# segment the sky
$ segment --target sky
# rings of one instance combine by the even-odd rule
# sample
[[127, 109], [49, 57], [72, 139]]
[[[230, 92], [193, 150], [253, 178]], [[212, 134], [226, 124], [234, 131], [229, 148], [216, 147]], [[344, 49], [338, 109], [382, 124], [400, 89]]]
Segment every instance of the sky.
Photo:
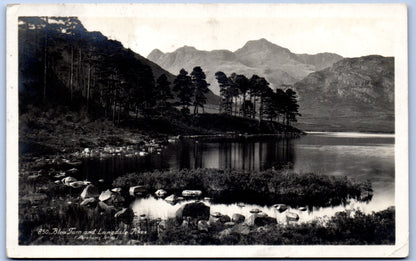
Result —
[[152, 50], [157, 48], [163, 52], [171, 52], [185, 45], [194, 47], [200, 50], [228, 49], [234, 51], [240, 48], [249, 40], [255, 40], [264, 38], [276, 44], [289, 49], [295, 53], [304, 53], [313, 54], [323, 52], [332, 52], [347, 57], [355, 57], [374, 54], [386, 56], [394, 56], [395, 49], [396, 17], [382, 14], [387, 10], [372, 9], [371, 15], [364, 12], [356, 14], [353, 10], [342, 12], [335, 10], [333, 15], [322, 15], [323, 11], [313, 9], [306, 15], [290, 15], [290, 7], [288, 13], [277, 12], [270, 14], [256, 14], [256, 10], [249, 17], [246, 13], [227, 15], [227, 11], [221, 11], [216, 13], [204, 12], [200, 15], [150, 15], [105, 16], [79, 16], [84, 26], [91, 31], [99, 31], [109, 38], [122, 42], [125, 47], [129, 48], [143, 56], [147, 56]]

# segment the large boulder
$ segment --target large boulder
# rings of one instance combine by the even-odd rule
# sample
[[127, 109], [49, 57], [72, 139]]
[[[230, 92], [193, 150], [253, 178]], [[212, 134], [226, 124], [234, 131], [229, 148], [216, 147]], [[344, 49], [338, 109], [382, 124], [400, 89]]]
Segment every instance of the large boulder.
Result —
[[132, 209], [128, 208], [123, 208], [123, 209], [117, 212], [114, 216], [116, 219], [117, 220], [122, 222], [128, 225], [131, 224], [134, 218], [134, 213]]
[[176, 213], [176, 217], [178, 220], [182, 220], [184, 216], [194, 218], [200, 220], [208, 220], [210, 216], [210, 207], [201, 202], [194, 202], [186, 204], [178, 209]]
[[241, 223], [245, 221], [245, 216], [241, 214], [237, 213], [236, 213], [232, 215], [232, 221], [238, 224], [239, 223]]
[[249, 216], [247, 220], [246, 219], [246, 224], [250, 226], [263, 226], [268, 225], [277, 224], [277, 222], [276, 218], [273, 218], [266, 215], [258, 215], [254, 214], [250, 216]]
[[81, 196], [82, 199], [91, 198], [95, 198], [99, 197], [99, 193], [98, 188], [91, 184], [86, 187], [85, 187], [80, 196]]

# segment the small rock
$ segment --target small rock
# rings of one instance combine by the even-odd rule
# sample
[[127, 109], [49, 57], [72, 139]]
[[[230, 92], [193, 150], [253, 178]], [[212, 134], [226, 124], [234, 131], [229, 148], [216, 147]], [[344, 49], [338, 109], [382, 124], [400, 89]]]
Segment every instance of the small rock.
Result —
[[218, 236], [219, 236], [219, 239], [224, 239], [228, 237], [232, 234], [233, 230], [230, 228], [228, 228], [220, 232]]
[[85, 181], [75, 181], [70, 183], [67, 185], [73, 188], [80, 188], [86, 185], [84, 182]]
[[165, 201], [171, 204], [176, 204], [177, 199], [175, 195], [173, 194], [165, 198]]
[[101, 193], [99, 196], [99, 200], [104, 202], [105, 201], [111, 199], [111, 198], [113, 194], [114, 193], [109, 190], [107, 190], [102, 192]]
[[37, 179], [42, 175], [38, 174], [32, 174], [34, 175], [29, 175], [27, 178], [27, 180], [36, 180]]
[[198, 223], [198, 230], [203, 231], [208, 231], [209, 225], [208, 227], [208, 222], [205, 220], [199, 220]]
[[299, 219], [299, 215], [297, 214], [292, 212], [288, 212], [286, 215], [286, 220], [289, 221], [298, 221]]
[[238, 205], [236, 206], [241, 207], [245, 207], [245, 204], [241, 202], [240, 202], [236, 204]]
[[182, 196], [187, 197], [198, 197], [202, 195], [202, 191], [200, 190], [186, 190], [182, 191]]
[[105, 180], [103, 179], [99, 179], [98, 182], [100, 183], [104, 183]]
[[63, 184], [65, 184], [66, 186], [70, 186], [68, 185], [72, 182], [78, 181], [74, 178], [69, 176], [70, 177], [66, 177], [61, 180]]
[[115, 193], [119, 193], [123, 190], [120, 188], [114, 188], [110, 190]]
[[100, 208], [102, 210], [107, 213], [111, 213], [116, 212], [116, 210], [114, 206], [110, 206], [103, 202], [99, 201], [98, 204], [98, 205]]
[[72, 168], [68, 170], [67, 169], [66, 173], [71, 174], [73, 174], [78, 173], [78, 169], [74, 168]]
[[272, 206], [274, 207], [281, 213], [287, 210], [289, 208], [284, 204], [276, 204]]
[[248, 225], [244, 223], [240, 223], [240, 224], [235, 225], [232, 229], [233, 232], [243, 235], [248, 235], [250, 232], [251, 231], [249, 226]]
[[91, 198], [91, 197], [94, 198], [99, 197], [99, 193], [98, 188], [91, 184], [86, 187], [85, 187], [80, 196], [81, 196], [82, 199]]
[[147, 192], [146, 191], [145, 187], [141, 185], [136, 186], [130, 187], [129, 192], [130, 195], [133, 196], [142, 195]]
[[95, 198], [87, 198], [83, 200], [80, 204], [82, 206], [91, 206], [95, 205], [96, 201]]
[[227, 215], [221, 215], [223, 216], [219, 217], [219, 221], [222, 223], [226, 223], [231, 221], [231, 218]]
[[224, 225], [225, 227], [229, 228], [234, 226], [236, 224], [234, 222], [228, 221], [230, 222], [225, 222]]
[[245, 217], [246, 216], [236, 213], [232, 215], [232, 221], [236, 223], [241, 223], [245, 221]]
[[158, 189], [155, 193], [156, 196], [160, 198], [162, 198], [166, 196], [167, 195], [167, 191], [163, 189]]
[[300, 207], [299, 210], [302, 211], [306, 211], [308, 209], [305, 207]]
[[210, 215], [215, 218], [219, 218], [223, 215], [219, 212], [215, 212]]
[[250, 213], [258, 214], [257, 213], [263, 212], [262, 211], [256, 208], [252, 209], [251, 208]]
[[66, 173], [65, 175], [65, 172], [61, 172], [57, 174], [53, 177], [59, 179], [65, 177]]
[[32, 204], [38, 204], [47, 199], [48, 198], [46, 194], [40, 193], [32, 193], [27, 195], [21, 198], [23, 199], [21, 200], [28, 201]]

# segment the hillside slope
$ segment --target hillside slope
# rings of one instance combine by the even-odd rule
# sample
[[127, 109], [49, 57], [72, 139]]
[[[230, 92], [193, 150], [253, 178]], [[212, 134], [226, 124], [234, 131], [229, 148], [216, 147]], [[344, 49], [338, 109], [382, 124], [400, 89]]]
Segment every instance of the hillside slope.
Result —
[[387, 132], [394, 132], [394, 58], [373, 55], [356, 58], [346, 58], [337, 62], [332, 66], [323, 70], [312, 73], [302, 80], [296, 83], [294, 87], [299, 96], [300, 110], [302, 116], [297, 126], [306, 130], [333, 130], [356, 131]]

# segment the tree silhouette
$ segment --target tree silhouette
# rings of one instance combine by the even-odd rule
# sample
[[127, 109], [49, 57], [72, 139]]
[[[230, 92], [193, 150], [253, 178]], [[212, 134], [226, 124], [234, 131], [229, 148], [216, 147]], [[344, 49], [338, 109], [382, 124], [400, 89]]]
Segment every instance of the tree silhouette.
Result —
[[181, 69], [179, 74], [174, 81], [174, 84], [173, 91], [177, 93], [177, 97], [179, 100], [178, 105], [182, 106], [181, 110], [183, 114], [188, 115], [189, 115], [189, 107], [191, 104], [191, 98], [194, 92], [194, 87], [192, 83], [191, 77], [189, 76], [187, 71], [183, 69]]
[[157, 79], [155, 88], [157, 105], [161, 110], [161, 111], [165, 110], [169, 105], [170, 104], [166, 101], [173, 98], [170, 87], [170, 83], [168, 80], [167, 75], [163, 74]]
[[198, 67], [194, 67], [193, 71], [191, 73], [191, 78], [193, 86], [194, 92], [193, 104], [194, 106], [194, 114], [197, 115], [198, 113], [198, 108], [201, 107], [204, 113], [204, 105], [206, 102], [206, 98], [205, 94], [209, 91], [208, 87], [209, 85], [206, 81], [206, 76], [201, 67], [197, 66]]

